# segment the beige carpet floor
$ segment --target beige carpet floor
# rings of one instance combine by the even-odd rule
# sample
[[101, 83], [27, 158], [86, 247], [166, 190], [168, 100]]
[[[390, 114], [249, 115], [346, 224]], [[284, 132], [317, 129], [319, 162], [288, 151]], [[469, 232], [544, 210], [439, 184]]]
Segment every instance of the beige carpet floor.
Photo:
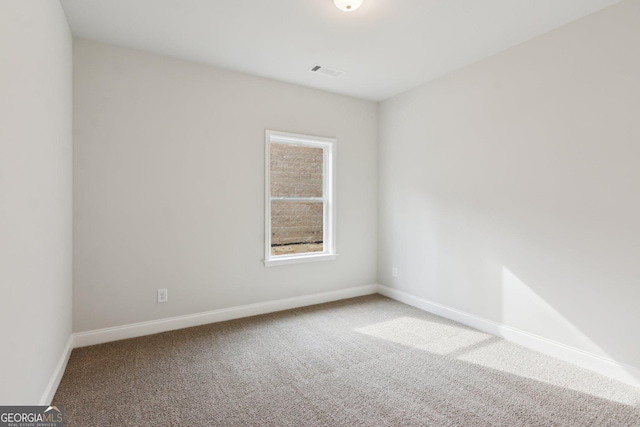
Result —
[[640, 426], [640, 390], [380, 296], [376, 295], [181, 330], [74, 350], [54, 400], [55, 405], [64, 405], [67, 426], [501, 426]]

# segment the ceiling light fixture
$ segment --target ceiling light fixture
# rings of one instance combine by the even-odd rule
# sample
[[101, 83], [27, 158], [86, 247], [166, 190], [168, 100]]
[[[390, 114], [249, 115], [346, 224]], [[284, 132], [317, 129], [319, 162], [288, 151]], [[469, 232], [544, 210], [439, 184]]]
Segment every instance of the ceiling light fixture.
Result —
[[333, 0], [334, 3], [337, 8], [341, 10], [346, 12], [350, 12], [355, 10], [359, 8], [362, 4], [364, 0]]

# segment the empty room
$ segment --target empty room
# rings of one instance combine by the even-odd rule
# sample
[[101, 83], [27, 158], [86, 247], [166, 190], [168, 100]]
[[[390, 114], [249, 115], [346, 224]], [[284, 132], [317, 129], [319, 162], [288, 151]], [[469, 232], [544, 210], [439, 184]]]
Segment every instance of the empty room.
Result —
[[640, 0], [0, 0], [0, 423], [7, 426], [640, 426]]

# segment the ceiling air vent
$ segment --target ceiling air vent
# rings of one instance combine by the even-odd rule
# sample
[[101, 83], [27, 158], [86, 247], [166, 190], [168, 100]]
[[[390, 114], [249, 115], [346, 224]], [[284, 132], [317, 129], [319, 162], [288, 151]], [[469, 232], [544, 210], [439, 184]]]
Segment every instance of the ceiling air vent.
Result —
[[309, 71], [319, 74], [334, 78], [337, 78], [344, 74], [344, 72], [339, 70], [334, 69], [319, 65], [314, 65]]

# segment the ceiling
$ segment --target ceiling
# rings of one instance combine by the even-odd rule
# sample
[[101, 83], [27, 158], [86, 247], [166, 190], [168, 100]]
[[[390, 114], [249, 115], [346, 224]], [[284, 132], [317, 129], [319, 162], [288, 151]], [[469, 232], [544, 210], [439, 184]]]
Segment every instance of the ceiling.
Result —
[[[621, 0], [366, 0], [358, 10], [347, 13], [338, 10], [331, 0], [61, 0], [73, 34], [78, 37], [151, 52], [375, 101], [382, 100], [549, 31]], [[340, 78], [333, 78], [308, 72], [316, 63], [346, 72]]]

